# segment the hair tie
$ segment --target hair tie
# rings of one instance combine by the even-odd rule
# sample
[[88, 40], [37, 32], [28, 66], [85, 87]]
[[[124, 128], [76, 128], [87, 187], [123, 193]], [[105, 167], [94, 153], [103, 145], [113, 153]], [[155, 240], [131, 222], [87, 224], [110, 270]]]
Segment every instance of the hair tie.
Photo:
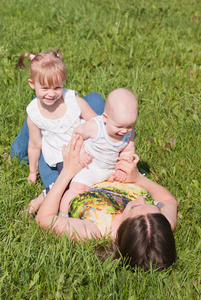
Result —
[[30, 54], [29, 56], [32, 61], [35, 57], [35, 55], [34, 54]]
[[61, 57], [60, 56], [57, 52], [57, 57]]

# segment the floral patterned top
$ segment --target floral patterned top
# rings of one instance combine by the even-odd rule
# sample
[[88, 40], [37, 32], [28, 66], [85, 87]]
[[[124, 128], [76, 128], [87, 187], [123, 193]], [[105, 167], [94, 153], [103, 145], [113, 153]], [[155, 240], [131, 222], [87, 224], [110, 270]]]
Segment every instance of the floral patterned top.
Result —
[[89, 220], [96, 224], [100, 231], [102, 235], [106, 235], [110, 233], [111, 229], [112, 222], [115, 216], [121, 214], [125, 208], [128, 203], [135, 200], [140, 196], [144, 196], [147, 202], [154, 204], [154, 202], [152, 198], [146, 190], [133, 184], [114, 182], [102, 182], [92, 187], [91, 189], [80, 194], [71, 201], [68, 212], [70, 218], [71, 217]]

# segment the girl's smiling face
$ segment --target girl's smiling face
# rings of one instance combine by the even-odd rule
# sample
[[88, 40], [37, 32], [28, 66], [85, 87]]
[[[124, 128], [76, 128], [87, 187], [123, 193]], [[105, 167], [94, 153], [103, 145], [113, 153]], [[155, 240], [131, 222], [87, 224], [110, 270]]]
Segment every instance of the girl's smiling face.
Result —
[[38, 98], [44, 105], [49, 106], [53, 105], [55, 102], [61, 98], [63, 91], [63, 82], [58, 82], [58, 84], [51, 86], [46, 85], [42, 86], [37, 80], [34, 82], [30, 79], [29, 80], [29, 84], [32, 89], [35, 89], [36, 95]]

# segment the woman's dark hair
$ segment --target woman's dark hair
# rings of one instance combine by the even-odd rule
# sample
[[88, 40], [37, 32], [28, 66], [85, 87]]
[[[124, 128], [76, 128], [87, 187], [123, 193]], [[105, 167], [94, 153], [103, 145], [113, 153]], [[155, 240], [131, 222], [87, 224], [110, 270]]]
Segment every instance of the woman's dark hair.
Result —
[[151, 265], [158, 269], [164, 269], [169, 267], [175, 262], [176, 258], [175, 240], [172, 232], [170, 224], [163, 214], [157, 213], [153, 214], [141, 215], [134, 218], [129, 218], [122, 222], [118, 230], [116, 242], [117, 248], [115, 252], [115, 258], [123, 257], [125, 259], [125, 263], [130, 265], [132, 267], [141, 267], [145, 270], [149, 270]]

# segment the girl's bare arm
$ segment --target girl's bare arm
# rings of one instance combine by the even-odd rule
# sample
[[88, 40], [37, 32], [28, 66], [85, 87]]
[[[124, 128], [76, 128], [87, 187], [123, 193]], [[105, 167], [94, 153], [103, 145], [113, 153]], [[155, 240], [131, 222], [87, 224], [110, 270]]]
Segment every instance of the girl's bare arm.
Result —
[[29, 136], [28, 151], [29, 163], [29, 167], [30, 173], [27, 179], [29, 183], [30, 182], [36, 183], [36, 181], [38, 170], [38, 164], [41, 152], [42, 144], [41, 136], [41, 132], [39, 128], [34, 124], [28, 116], [27, 121], [27, 123], [29, 131]]
[[85, 120], [87, 121], [88, 120], [92, 118], [97, 116], [97, 115], [86, 101], [82, 98], [78, 96], [76, 96], [77, 101], [79, 106], [80, 106], [81, 112], [81, 117]]

